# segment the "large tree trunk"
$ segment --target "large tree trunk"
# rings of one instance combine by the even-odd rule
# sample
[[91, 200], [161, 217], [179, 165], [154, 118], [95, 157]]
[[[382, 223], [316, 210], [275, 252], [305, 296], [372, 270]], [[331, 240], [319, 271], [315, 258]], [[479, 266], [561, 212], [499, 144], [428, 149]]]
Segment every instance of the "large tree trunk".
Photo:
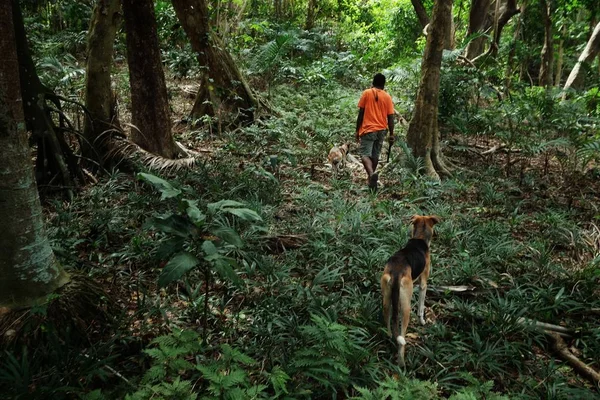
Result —
[[131, 136], [134, 142], [151, 153], [167, 158], [174, 158], [180, 153], [172, 137], [170, 116], [164, 72], [162, 66], [154, 9], [154, 2], [150, 0], [122, 0], [126, 34], [127, 56], [131, 94], [132, 123]]
[[[431, 26], [427, 39], [425, 51], [421, 67], [421, 78], [413, 115], [409, 125], [407, 136], [407, 143], [415, 156], [423, 158], [425, 163], [425, 173], [439, 180], [439, 174], [445, 174], [449, 172], [441, 168], [444, 162], [440, 163], [440, 167], [437, 171], [432, 159], [441, 159], [439, 145], [433, 148], [434, 142], [439, 143], [439, 137], [433, 138], [439, 134], [437, 129], [438, 107], [441, 63], [445, 40], [444, 36], [451, 22], [452, 14], [452, 0], [436, 0], [433, 11]], [[432, 156], [432, 151], [439, 152]]]
[[551, 0], [545, 0], [540, 2], [542, 14], [544, 22], [544, 30], [545, 34], [544, 39], [544, 44], [541, 53], [541, 62], [539, 74], [539, 86], [549, 87], [552, 86], [553, 72], [552, 70], [554, 57], [553, 50], [553, 39], [552, 37], [553, 33], [551, 16], [552, 14], [552, 9]]
[[2, 163], [0, 170], [0, 220], [4, 224], [0, 236], [0, 310], [13, 309], [30, 306], [43, 301], [47, 295], [68, 281], [68, 276], [57, 262], [44, 231], [44, 221], [40, 202], [31, 165], [27, 134], [25, 130], [24, 117], [19, 84], [19, 64], [17, 55], [11, 0], [0, 0], [0, 53], [4, 59], [0, 66], [0, 159]]
[[[491, 28], [492, 22], [489, 13], [489, 11], [491, 0], [473, 0], [471, 6], [469, 17], [469, 25], [467, 33], [467, 37], [478, 33], [484, 33]], [[483, 53], [487, 37], [481, 36], [480, 37], [473, 39], [468, 43], [465, 56], [470, 60], [471, 60]]]
[[109, 157], [111, 130], [120, 127], [116, 119], [115, 100], [111, 87], [111, 71], [115, 36], [121, 21], [121, 7], [120, 0], [99, 0], [95, 7], [89, 30], [86, 71], [86, 84], [85, 105], [90, 114], [85, 117], [84, 130], [84, 140], [82, 152], [85, 157], [94, 161], [104, 168], [111, 168]]
[[415, 10], [418, 19], [423, 29], [430, 23], [429, 17], [425, 8], [421, 0], [411, 0], [412, 5]]
[[494, 30], [493, 43], [491, 47], [491, 54], [495, 57], [497, 54], [499, 48], [501, 36], [503, 29], [510, 20], [514, 16], [520, 13], [521, 11], [517, 6], [516, 0], [508, 0], [502, 6], [499, 10], [499, 15], [497, 20], [495, 26]]
[[600, 23], [598, 23], [595, 28], [586, 46], [580, 56], [576, 64], [569, 75], [564, 87], [564, 91], [572, 87], [576, 89], [582, 89], [584, 82], [585, 74], [595, 58], [600, 52]]
[[[495, 8], [491, 17], [486, 18], [484, 25], [479, 31], [488, 32], [493, 29], [493, 34], [491, 43], [486, 53], [477, 56], [471, 59], [475, 63], [480, 59], [491, 55], [494, 59], [498, 52], [502, 30], [513, 16], [517, 15], [521, 11], [516, 6], [516, 0], [508, 0], [504, 3], [500, 0], [493, 2]], [[476, 46], [472, 52], [473, 54], [483, 50], [477, 48], [478, 45], [474, 45]]]
[[57, 110], [61, 107], [60, 101], [56, 95], [42, 84], [38, 76], [30, 53], [23, 22], [23, 17], [17, 0], [12, 0], [12, 17], [19, 64], [19, 72], [20, 86], [27, 129], [31, 131], [33, 142], [37, 143], [36, 170], [36, 177], [39, 185], [53, 184], [58, 187], [62, 184], [70, 198], [72, 197], [72, 190], [75, 186], [74, 177], [83, 178], [77, 158], [69, 146], [64, 136], [65, 122], [64, 116], [60, 118], [61, 126], [57, 127], [52, 118], [46, 102], [51, 101]]
[[317, 4], [317, 0], [308, 0], [307, 11], [307, 17], [305, 25], [305, 30], [309, 30], [313, 29], [315, 20], [315, 15]]
[[217, 37], [210, 32], [207, 4], [205, 0], [173, 0], [174, 9], [191, 43], [192, 47], [198, 54], [199, 61], [204, 70], [201, 86], [191, 113], [192, 119], [198, 119], [205, 115], [217, 118], [220, 126], [230, 124], [249, 123], [253, 122], [256, 101], [244, 78], [235, 64], [234, 60]]

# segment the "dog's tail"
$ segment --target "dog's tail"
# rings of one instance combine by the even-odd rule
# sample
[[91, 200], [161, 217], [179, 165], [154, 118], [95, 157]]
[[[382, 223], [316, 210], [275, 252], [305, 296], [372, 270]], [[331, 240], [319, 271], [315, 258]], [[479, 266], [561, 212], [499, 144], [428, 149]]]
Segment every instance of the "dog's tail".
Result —
[[405, 339], [400, 334], [398, 328], [399, 324], [400, 302], [400, 289], [401, 291], [400, 282], [400, 274], [392, 274], [391, 281], [391, 294], [392, 316], [392, 332], [393, 336], [396, 340], [399, 345], [405, 345], [406, 343]]

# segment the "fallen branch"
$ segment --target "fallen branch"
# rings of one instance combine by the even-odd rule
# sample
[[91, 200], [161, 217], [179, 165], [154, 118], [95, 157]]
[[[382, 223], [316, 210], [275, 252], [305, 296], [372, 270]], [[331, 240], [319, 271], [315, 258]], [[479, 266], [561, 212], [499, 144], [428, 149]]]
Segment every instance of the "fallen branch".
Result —
[[547, 323], [530, 319], [528, 318], [522, 317], [517, 320], [520, 324], [527, 325], [532, 325], [545, 331], [546, 333], [551, 332], [555, 332], [563, 335], [564, 336], [570, 336], [572, 330], [568, 328], [561, 326]]
[[562, 337], [557, 332], [546, 332], [546, 333], [553, 343], [553, 349], [561, 359], [567, 362], [576, 372], [590, 380], [597, 388], [600, 388], [600, 373], [596, 371], [571, 353]]

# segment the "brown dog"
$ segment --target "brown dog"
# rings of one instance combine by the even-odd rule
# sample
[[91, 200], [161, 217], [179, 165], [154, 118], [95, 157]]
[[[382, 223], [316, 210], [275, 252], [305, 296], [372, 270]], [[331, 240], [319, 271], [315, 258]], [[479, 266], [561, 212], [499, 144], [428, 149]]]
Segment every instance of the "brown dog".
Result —
[[[422, 216], [414, 215], [411, 220], [413, 227], [411, 238], [405, 247], [397, 252], [387, 261], [381, 280], [381, 287], [383, 299], [383, 310], [384, 320], [387, 325], [388, 333], [391, 337], [395, 338], [398, 344], [398, 362], [401, 367], [405, 365], [404, 355], [406, 342], [405, 337], [410, 317], [411, 301], [413, 290], [413, 281], [419, 279], [420, 288], [418, 314], [421, 324], [425, 324], [424, 313], [424, 305], [427, 286], [427, 280], [430, 274], [430, 253], [429, 248], [434, 226], [441, 219], [436, 216]], [[398, 319], [400, 311], [402, 312], [401, 332], [398, 332]]]
[[345, 168], [348, 149], [348, 144], [344, 144], [340, 146], [334, 146], [330, 151], [328, 155], [328, 160], [331, 165], [334, 172], [337, 176], [339, 174], [340, 164], [342, 168]]

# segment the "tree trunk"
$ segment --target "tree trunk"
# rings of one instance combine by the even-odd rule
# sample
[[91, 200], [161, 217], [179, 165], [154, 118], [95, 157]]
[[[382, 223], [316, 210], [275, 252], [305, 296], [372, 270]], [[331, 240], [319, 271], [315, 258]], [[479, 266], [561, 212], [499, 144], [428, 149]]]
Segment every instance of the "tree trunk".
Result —
[[556, 69], [554, 80], [554, 85], [560, 88], [562, 76], [562, 70], [564, 59], [564, 39], [567, 33], [566, 28], [566, 23], [563, 23], [561, 30], [561, 38], [560, 38], [558, 51]]
[[83, 156], [94, 161], [104, 168], [112, 168], [108, 159], [110, 147], [110, 130], [119, 128], [116, 112], [116, 102], [111, 87], [111, 71], [115, 36], [121, 21], [121, 11], [120, 0], [99, 0], [95, 7], [90, 25], [88, 41], [86, 72], [86, 84], [85, 105], [90, 114], [85, 116], [84, 129]]
[[[473, 0], [471, 6], [469, 17], [469, 25], [467, 33], [467, 37], [468, 37], [477, 33], [484, 33], [491, 28], [492, 22], [489, 15], [489, 11], [491, 0]], [[471, 60], [483, 53], [486, 40], [486, 36], [480, 36], [480, 37], [473, 39], [468, 43], [465, 56], [470, 60]]]
[[317, 5], [317, 0], [308, 0], [307, 13], [307, 17], [305, 26], [305, 30], [309, 30], [313, 29], [315, 20], [315, 13]]
[[495, 3], [495, 9], [493, 13], [493, 18], [489, 19], [491, 25], [483, 27], [483, 31], [486, 32], [493, 28], [493, 37], [489, 48], [486, 53], [477, 56], [470, 60], [475, 64], [478, 60], [487, 56], [491, 56], [495, 58], [498, 52], [502, 30], [512, 17], [521, 12], [516, 6], [516, 0], [506, 0], [506, 3], [501, 5], [500, 0]]
[[12, 0], [12, 24], [14, 28], [14, 35], [17, 47], [17, 54], [19, 65], [20, 92], [22, 96], [25, 121], [28, 129], [32, 134], [32, 142], [37, 143], [36, 167], [36, 177], [39, 185], [52, 183], [59, 187], [66, 188], [68, 196], [72, 198], [72, 190], [75, 186], [73, 177], [83, 178], [77, 159], [65, 139], [63, 131], [55, 125], [46, 102], [48, 100], [52, 101], [58, 110], [60, 107], [60, 102], [55, 94], [41, 83], [36, 71], [28, 46], [22, 14], [17, 0]]
[[68, 276], [57, 262], [44, 231], [43, 215], [32, 169], [30, 165], [31, 160], [24, 120], [24, 116], [19, 85], [19, 63], [17, 55], [11, 0], [0, 0], [0, 53], [3, 57], [3, 61], [0, 65], [0, 159], [2, 163], [0, 170], [0, 220], [4, 224], [0, 236], [0, 309], [15, 309], [30, 306], [44, 301], [46, 296], [68, 281]]
[[192, 119], [198, 119], [205, 115], [216, 117], [220, 125], [252, 123], [254, 119], [254, 111], [257, 103], [246, 82], [231, 56], [219, 38], [211, 34], [208, 15], [208, 7], [205, 0], [173, 0], [174, 9], [191, 43], [192, 47], [198, 54], [199, 61], [204, 70], [201, 86], [191, 113]]
[[174, 158], [180, 153], [173, 139], [171, 131], [172, 126], [170, 117], [165, 80], [158, 40], [154, 8], [154, 2], [150, 0], [122, 0], [122, 4], [126, 31], [127, 57], [131, 90], [132, 123], [131, 136], [134, 142], [151, 153], [167, 158]]
[[417, 17], [421, 25], [422, 29], [424, 29], [430, 22], [427, 12], [421, 0], [411, 0], [412, 5], [415, 10]]
[[[514, 60], [516, 52], [517, 43], [520, 34], [522, 22], [523, 18], [519, 18], [513, 34], [513, 38], [508, 56], [505, 78], [505, 93], [508, 94], [510, 90], [511, 85], [511, 81], [513, 74], [513, 70]], [[524, 1], [521, 6], [521, 12], [524, 13], [526, 5], [526, 1]]]
[[491, 54], [495, 57], [497, 54], [499, 48], [501, 35], [503, 29], [512, 17], [520, 13], [521, 11], [517, 6], [516, 0], [507, 0], [505, 4], [500, 8], [499, 12], [500, 14], [496, 22], [494, 31], [493, 44], [491, 48]]
[[552, 79], [553, 77], [553, 71], [552, 73], [554, 55], [553, 54], [553, 39], [552, 37], [553, 33], [551, 16], [552, 10], [551, 0], [547, 0], [540, 2], [542, 9], [542, 15], [544, 22], [544, 44], [541, 53], [541, 62], [539, 74], [539, 86], [549, 87], [553, 85]]
[[572, 87], [576, 89], [582, 89], [584, 82], [585, 74], [587, 70], [591, 65], [594, 59], [600, 52], [600, 23], [598, 23], [595, 28], [586, 46], [580, 56], [576, 64], [570, 73], [563, 89], [566, 96], [566, 90]]
[[407, 142], [414, 155], [423, 158], [425, 163], [426, 173], [439, 180], [438, 172], [443, 174], [447, 171], [437, 170], [432, 161], [434, 159], [441, 159], [438, 145], [434, 150], [439, 153], [432, 157], [432, 149], [435, 141], [439, 142], [439, 138], [433, 136], [438, 135], [437, 126], [441, 62], [445, 39], [444, 36], [450, 26], [452, 15], [452, 0], [436, 0], [433, 11], [431, 26], [427, 39], [425, 51], [421, 67], [421, 78], [413, 115], [409, 125], [407, 136]]

